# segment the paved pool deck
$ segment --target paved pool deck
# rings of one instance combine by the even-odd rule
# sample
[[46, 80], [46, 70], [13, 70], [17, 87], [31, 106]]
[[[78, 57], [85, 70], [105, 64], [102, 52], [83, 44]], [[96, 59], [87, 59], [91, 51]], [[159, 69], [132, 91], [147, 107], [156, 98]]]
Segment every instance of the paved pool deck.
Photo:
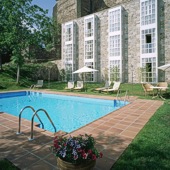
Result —
[[[153, 100], [147, 100], [139, 99], [135, 97], [130, 97], [129, 99], [131, 103], [130, 104], [111, 113], [81, 128], [69, 134], [71, 135], [88, 134], [92, 134], [96, 141], [96, 146], [103, 154], [103, 159], [97, 159], [95, 170], [109, 170], [119, 157], [149, 120], [156, 111], [163, 103], [163, 101]], [[30, 137], [30, 122], [22, 118], [22, 122], [21, 131], [24, 132], [20, 135], [16, 135], [18, 127], [18, 117], [13, 116], [3, 112], [0, 112], [0, 159], [6, 158], [12, 162], [15, 165], [22, 170], [37, 170], [41, 169], [48, 170], [53, 170], [58, 169], [57, 166], [56, 159], [49, 149], [52, 144], [54, 134], [50, 132], [41, 129], [35, 126], [34, 129], [34, 134], [35, 140], [31, 141], [28, 141], [28, 137]], [[89, 95], [73, 93], [43, 91], [48, 93], [80, 96], [94, 98], [110, 99], [112, 100], [115, 98], [112, 96], [107, 96]], [[58, 135], [62, 135], [65, 133], [59, 132]]]

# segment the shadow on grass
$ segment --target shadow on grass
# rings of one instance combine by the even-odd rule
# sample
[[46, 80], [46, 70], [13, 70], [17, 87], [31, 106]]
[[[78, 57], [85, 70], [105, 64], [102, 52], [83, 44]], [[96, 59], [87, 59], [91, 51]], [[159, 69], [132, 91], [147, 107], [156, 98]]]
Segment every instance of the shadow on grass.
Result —
[[128, 149], [130, 152], [124, 154], [123, 158], [118, 159], [118, 163], [115, 163], [112, 168], [112, 170], [117, 170], [128, 169], [126, 170], [133, 169], [155, 169], [153, 170], [160, 169], [167, 169], [169, 168], [168, 163], [169, 159], [166, 155], [169, 153], [164, 153], [169, 151], [161, 151], [158, 149], [157, 148], [157, 144], [151, 143], [148, 145], [144, 147], [143, 147], [139, 145], [140, 141], [141, 143], [142, 146], [145, 141], [140, 140], [138, 143], [134, 143], [129, 146]]
[[7, 159], [3, 159], [1, 160], [0, 161], [0, 170], [21, 170], [13, 164]]
[[4, 86], [0, 85], [0, 89], [6, 89]]

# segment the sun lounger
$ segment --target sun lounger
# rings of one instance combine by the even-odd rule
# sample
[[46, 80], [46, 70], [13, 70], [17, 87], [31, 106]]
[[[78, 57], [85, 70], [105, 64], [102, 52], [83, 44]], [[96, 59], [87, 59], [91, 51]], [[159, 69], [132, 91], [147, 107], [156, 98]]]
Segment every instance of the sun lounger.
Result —
[[77, 84], [75, 88], [73, 89], [76, 90], [82, 90], [84, 88], [83, 81], [77, 81]]
[[113, 88], [107, 89], [102, 90], [102, 92], [108, 92], [106, 93], [110, 92], [114, 92], [119, 90], [120, 86], [120, 82], [114, 82]]
[[37, 84], [31, 85], [30, 89], [31, 88], [39, 88], [43, 87], [43, 80], [39, 80], [38, 79]]
[[66, 88], [64, 89], [69, 90], [73, 90], [74, 88], [74, 81], [68, 81], [68, 84]]
[[105, 85], [104, 87], [94, 89], [94, 91], [96, 91], [101, 92], [102, 90], [109, 89], [109, 87], [111, 83], [111, 81], [107, 81], [106, 80]]

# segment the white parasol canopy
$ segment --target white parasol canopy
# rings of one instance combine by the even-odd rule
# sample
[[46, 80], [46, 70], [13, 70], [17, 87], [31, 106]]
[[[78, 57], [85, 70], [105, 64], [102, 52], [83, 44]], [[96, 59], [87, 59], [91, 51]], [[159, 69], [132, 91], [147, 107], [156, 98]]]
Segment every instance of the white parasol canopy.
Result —
[[[85, 81], [85, 76], [86, 78], [85, 74], [87, 73], [94, 72], [98, 71], [98, 70], [90, 68], [86, 66], [83, 67], [73, 72], [73, 74], [78, 73], [83, 73], [84, 75], [84, 83]], [[87, 91], [87, 83], [86, 86], [85, 91]]]
[[83, 67], [73, 72], [73, 74], [78, 73], [86, 73], [91, 72], [98, 71], [98, 70], [90, 68], [86, 66]]
[[164, 71], [166, 71], [168, 69], [170, 69], [170, 64], [165, 64], [167, 65], [163, 65], [159, 67], [157, 68]]

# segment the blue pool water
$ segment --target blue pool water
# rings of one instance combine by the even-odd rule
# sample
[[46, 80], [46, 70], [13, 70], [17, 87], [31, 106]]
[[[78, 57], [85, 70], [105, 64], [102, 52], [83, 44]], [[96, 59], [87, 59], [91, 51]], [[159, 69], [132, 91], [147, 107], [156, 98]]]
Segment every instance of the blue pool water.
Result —
[[[94, 99], [90, 98], [78, 97], [59, 95], [53, 94], [49, 94], [36, 92], [24, 91], [25, 92], [20, 92], [0, 93], [0, 111], [9, 113], [15, 116], [18, 116], [22, 108], [26, 106], [32, 106], [36, 110], [42, 108], [46, 110], [50, 116], [56, 127], [57, 131], [60, 130], [67, 132], [70, 132], [79, 128], [105, 115], [127, 104], [123, 101], [109, 100]], [[54, 128], [50, 123], [44, 112], [40, 111], [38, 114], [42, 121], [45, 129], [49, 131], [54, 132]], [[22, 114], [22, 118], [29, 120], [31, 120], [33, 113], [32, 109], [25, 109]], [[35, 116], [35, 122], [39, 123], [38, 119]]]

